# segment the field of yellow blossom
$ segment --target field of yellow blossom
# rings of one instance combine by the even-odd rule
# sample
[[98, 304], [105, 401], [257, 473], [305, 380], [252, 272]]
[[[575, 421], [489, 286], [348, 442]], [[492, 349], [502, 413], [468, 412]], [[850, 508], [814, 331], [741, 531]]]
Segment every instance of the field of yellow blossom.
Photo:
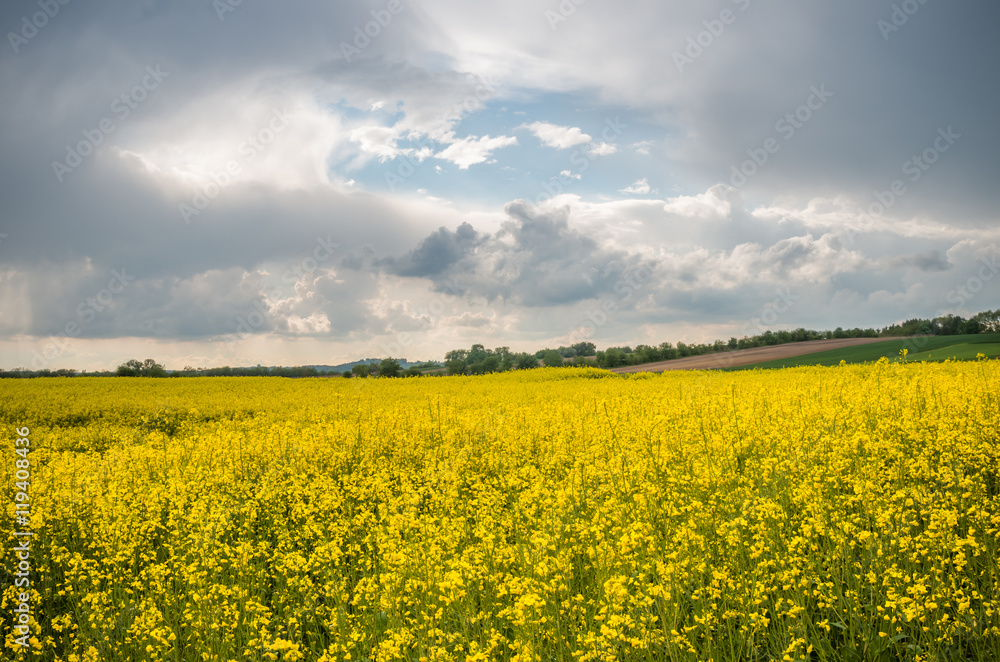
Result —
[[[889, 363], [871, 365], [725, 373], [711, 372], [617, 375], [593, 369], [545, 369], [476, 377], [400, 379], [110, 378], [3, 380], [0, 384], [4, 461], [2, 659], [226, 661], [703, 660], [1000, 660], [997, 551], [1000, 534], [1000, 362]], [[31, 648], [15, 643], [16, 565], [15, 428], [30, 427]]]

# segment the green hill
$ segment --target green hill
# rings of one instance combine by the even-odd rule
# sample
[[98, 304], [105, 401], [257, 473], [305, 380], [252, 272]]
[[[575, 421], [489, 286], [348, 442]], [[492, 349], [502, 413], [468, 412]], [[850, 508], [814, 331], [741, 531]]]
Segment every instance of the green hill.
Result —
[[977, 354], [983, 354], [990, 358], [1000, 356], [1000, 342], [983, 342], [981, 343], [959, 343], [942, 348], [918, 353], [906, 356], [908, 360], [919, 361], [937, 361], [950, 359], [961, 360], [971, 360], [976, 358]]
[[1000, 334], [983, 334], [944, 336], [928, 336], [893, 339], [882, 342], [821, 352], [732, 368], [732, 370], [742, 370], [760, 368], [766, 369], [809, 365], [834, 366], [843, 361], [850, 363], [864, 363], [877, 361], [881, 358], [900, 359], [900, 350], [909, 349], [907, 360], [944, 360], [949, 358], [966, 359], [974, 359], [977, 353], [982, 353], [991, 358], [1000, 356]]

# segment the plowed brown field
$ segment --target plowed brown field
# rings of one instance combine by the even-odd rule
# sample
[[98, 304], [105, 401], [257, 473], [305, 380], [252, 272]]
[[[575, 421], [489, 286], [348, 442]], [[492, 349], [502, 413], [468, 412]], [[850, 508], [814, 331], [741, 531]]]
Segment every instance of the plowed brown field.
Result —
[[847, 338], [798, 342], [697, 356], [693, 356], [653, 363], [615, 368], [610, 370], [617, 373], [660, 372], [668, 370], [718, 369], [741, 366], [799, 356], [858, 345], [889, 341], [892, 338]]

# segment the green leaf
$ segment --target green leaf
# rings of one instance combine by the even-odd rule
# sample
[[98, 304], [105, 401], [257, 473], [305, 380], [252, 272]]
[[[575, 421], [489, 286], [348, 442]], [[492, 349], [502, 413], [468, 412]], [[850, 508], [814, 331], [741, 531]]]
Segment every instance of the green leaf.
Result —
[[852, 646], [846, 646], [841, 648], [839, 652], [843, 661], [846, 662], [863, 662], [863, 659], [860, 653]]

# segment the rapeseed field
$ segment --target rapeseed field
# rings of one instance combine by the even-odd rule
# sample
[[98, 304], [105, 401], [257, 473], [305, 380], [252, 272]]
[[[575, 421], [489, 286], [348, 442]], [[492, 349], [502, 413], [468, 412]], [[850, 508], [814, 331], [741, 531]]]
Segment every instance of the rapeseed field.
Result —
[[[0, 384], [4, 489], [2, 659], [93, 661], [406, 660], [429, 662], [493, 660], [590, 662], [622, 660], [1000, 660], [996, 557], [1000, 530], [1000, 361], [871, 365], [724, 373], [715, 372], [615, 375], [592, 369], [548, 369], [475, 377], [403, 379], [302, 379], [253, 378], [3, 380]], [[28, 649], [16, 644], [15, 531], [15, 436], [30, 427], [31, 633]]]

